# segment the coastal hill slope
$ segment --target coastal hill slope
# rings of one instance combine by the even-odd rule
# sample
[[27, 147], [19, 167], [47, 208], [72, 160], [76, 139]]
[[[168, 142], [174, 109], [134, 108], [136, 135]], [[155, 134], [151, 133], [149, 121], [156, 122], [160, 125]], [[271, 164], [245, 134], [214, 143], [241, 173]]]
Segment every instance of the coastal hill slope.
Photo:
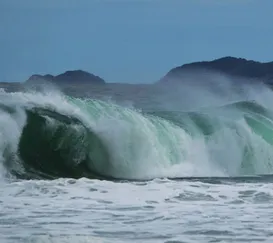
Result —
[[158, 82], [164, 82], [169, 80], [178, 79], [182, 78], [184, 74], [200, 72], [204, 72], [211, 71], [233, 76], [252, 79], [257, 79], [263, 82], [268, 83], [273, 83], [273, 62], [263, 63], [255, 61], [243, 59], [244, 58], [225, 57], [211, 61], [207, 61], [197, 62], [186, 64], [172, 69]]
[[[187, 80], [200, 80], [204, 81], [210, 79], [210, 73], [222, 74], [245, 79], [251, 81], [258, 81], [273, 85], [273, 62], [264, 63], [246, 59], [233, 57], [224, 57], [210, 61], [205, 61], [195, 62], [176, 67], [172, 69], [156, 83], [167, 83], [170, 81], [186, 82]], [[88, 85], [99, 84], [106, 84], [105, 80], [100, 77], [82, 70], [76, 70], [72, 71], [67, 71], [56, 76], [50, 74], [44, 75], [40, 75], [36, 74], [31, 76], [26, 82], [31, 84], [45, 82], [51, 82], [58, 85], [66, 84], [74, 86], [84, 84]], [[188, 79], [189, 75], [194, 79]]]
[[56, 76], [54, 76], [50, 74], [44, 75], [40, 75], [36, 74], [31, 76], [26, 82], [27, 83], [34, 83], [47, 82], [51, 82], [57, 84], [105, 84], [105, 80], [104, 80], [98, 76], [96, 76], [93, 74], [80, 70], [75, 70], [73, 71], [67, 71], [63, 73]]

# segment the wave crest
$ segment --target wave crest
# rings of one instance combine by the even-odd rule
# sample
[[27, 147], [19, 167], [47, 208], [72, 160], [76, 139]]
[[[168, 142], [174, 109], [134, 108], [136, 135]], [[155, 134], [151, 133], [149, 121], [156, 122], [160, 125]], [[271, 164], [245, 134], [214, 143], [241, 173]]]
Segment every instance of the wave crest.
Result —
[[1, 154], [0, 162], [9, 173], [23, 179], [52, 179], [62, 177], [78, 178], [83, 177], [103, 179], [151, 179], [157, 177], [227, 176], [233, 176], [267, 174], [273, 172], [273, 153], [272, 149], [273, 139], [273, 118], [271, 110], [255, 101], [244, 101], [231, 103], [220, 107], [210, 107], [190, 112], [155, 111], [146, 113], [123, 107], [114, 104], [92, 99], [78, 99], [58, 94], [24, 93], [6, 93], [2, 91], [0, 98], [0, 106], [1, 114], [0, 118], [1, 134], [0, 150]]

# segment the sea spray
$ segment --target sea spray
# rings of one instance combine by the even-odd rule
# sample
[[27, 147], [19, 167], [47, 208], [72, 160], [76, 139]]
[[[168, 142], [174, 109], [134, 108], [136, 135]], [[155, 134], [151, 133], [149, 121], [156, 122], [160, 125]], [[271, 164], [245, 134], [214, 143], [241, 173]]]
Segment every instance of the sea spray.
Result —
[[[180, 103], [182, 109], [170, 110], [170, 106], [164, 110], [148, 111], [125, 107], [109, 102], [87, 98], [83, 99], [72, 97], [52, 90], [39, 92], [37, 91], [8, 93], [2, 90], [0, 94], [0, 105], [1, 113], [0, 120], [1, 132], [0, 155], [1, 171], [7, 171], [16, 176], [24, 178], [34, 178], [83, 177], [109, 179], [119, 179], [142, 180], [159, 177], [228, 176], [254, 175], [272, 173], [273, 167], [272, 136], [271, 137], [273, 117], [270, 104], [272, 91], [264, 86], [255, 87], [251, 85], [247, 85], [240, 88], [222, 91], [227, 95], [214, 94], [209, 88], [196, 86], [195, 90], [185, 86], [189, 93], [198, 91], [198, 101], [188, 110], [182, 108], [187, 106], [186, 97], [182, 97], [176, 105], [176, 109]], [[30, 149], [35, 145], [35, 149]]]

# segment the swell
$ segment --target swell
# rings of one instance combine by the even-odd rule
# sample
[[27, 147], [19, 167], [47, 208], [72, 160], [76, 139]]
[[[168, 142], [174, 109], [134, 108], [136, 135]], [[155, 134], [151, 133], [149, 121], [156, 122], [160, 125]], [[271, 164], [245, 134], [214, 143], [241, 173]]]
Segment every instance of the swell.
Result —
[[83, 177], [96, 178], [100, 178], [101, 176], [90, 168], [87, 162], [90, 164], [91, 159], [88, 152], [96, 145], [96, 149], [100, 150], [99, 153], [105, 154], [105, 160], [108, 160], [107, 155], [107, 151], [98, 137], [79, 120], [75, 118], [66, 116], [57, 112], [46, 109], [36, 109], [27, 110], [27, 122], [22, 132], [19, 144], [18, 151], [21, 161], [23, 161], [24, 168], [27, 175], [33, 177], [38, 176], [55, 178], [62, 177], [69, 177], [78, 178]]
[[[35, 107], [34, 109], [26, 110], [27, 120], [20, 136], [18, 145], [17, 156], [13, 156], [13, 162], [10, 156], [8, 157], [9, 161], [5, 162], [11, 173], [19, 178], [26, 179], [53, 179], [61, 177], [78, 178], [82, 177], [95, 178], [105, 178], [106, 176], [100, 175], [93, 166], [92, 160], [90, 152], [95, 149], [99, 154], [103, 154], [104, 163], [108, 163], [108, 152], [97, 135], [89, 129], [77, 118], [65, 115], [49, 109]], [[14, 163], [19, 163], [20, 166], [14, 167]], [[99, 158], [94, 158], [98, 160]]]
[[106, 179], [110, 180], [119, 179], [133, 180], [152, 179], [158, 177], [179, 178], [183, 177], [218, 176], [222, 177], [233, 176], [268, 174], [273, 173], [273, 154], [272, 150], [273, 136], [272, 115], [271, 111], [255, 101], [249, 101], [237, 102], [219, 107], [211, 107], [192, 112], [155, 111], [146, 113], [123, 107], [110, 103], [89, 99], [80, 99], [59, 95], [15, 93], [3, 95], [0, 107], [1, 113], [0, 122], [2, 139], [0, 145], [2, 163], [9, 173], [21, 179], [53, 179], [62, 177], [77, 178], [85, 177], [93, 179]]
[[[184, 129], [189, 133], [193, 132], [194, 128], [197, 129], [205, 135], [210, 135], [218, 129], [220, 129], [223, 124], [231, 126], [234, 124], [234, 118], [243, 118], [254, 131], [256, 127], [260, 126], [262, 130], [263, 129], [273, 128], [273, 113], [268, 109], [259, 104], [255, 101], [241, 101], [237, 102], [231, 103], [225, 105], [205, 108], [200, 109], [196, 111], [187, 112], [175, 111], [153, 111], [148, 113], [154, 116], [157, 116], [170, 121]], [[258, 135], [265, 135], [266, 132], [261, 131]]]

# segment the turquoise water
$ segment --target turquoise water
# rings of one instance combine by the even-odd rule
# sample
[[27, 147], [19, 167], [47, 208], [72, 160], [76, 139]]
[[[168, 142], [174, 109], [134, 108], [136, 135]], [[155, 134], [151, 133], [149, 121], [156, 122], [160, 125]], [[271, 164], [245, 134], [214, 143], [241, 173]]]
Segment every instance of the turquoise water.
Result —
[[41, 91], [0, 92], [0, 153], [0, 190], [2, 197], [0, 201], [0, 237], [3, 242], [246, 242], [270, 241], [272, 234], [272, 219], [269, 213], [272, 208], [272, 172], [273, 168], [272, 131], [272, 91], [264, 86], [245, 85], [236, 90], [224, 84], [220, 93], [207, 87], [191, 87], [185, 86], [173, 89], [159, 87], [109, 88], [90, 88], [88, 94], [78, 89], [69, 89], [57, 92], [47, 88]]

